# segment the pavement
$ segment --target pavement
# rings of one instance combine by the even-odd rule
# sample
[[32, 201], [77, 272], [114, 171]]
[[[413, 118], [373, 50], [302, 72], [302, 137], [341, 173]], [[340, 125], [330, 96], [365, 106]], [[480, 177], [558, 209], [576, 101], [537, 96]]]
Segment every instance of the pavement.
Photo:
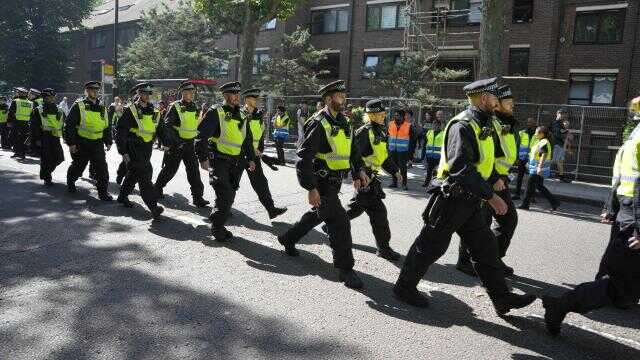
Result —
[[[25, 161], [10, 159], [10, 152], [0, 151], [0, 359], [456, 359], [537, 359], [640, 359], [640, 306], [626, 311], [606, 308], [585, 315], [569, 314], [561, 338], [549, 338], [544, 329], [541, 301], [498, 318], [480, 282], [455, 270], [458, 240], [455, 235], [447, 252], [431, 268], [418, 287], [431, 298], [431, 308], [418, 309], [397, 301], [390, 292], [402, 262], [388, 262], [377, 257], [368, 219], [365, 214], [351, 222], [356, 273], [364, 280], [365, 289], [353, 291], [338, 283], [326, 237], [317, 227], [299, 243], [300, 258], [286, 257], [275, 236], [287, 230], [308, 208], [306, 192], [298, 185], [292, 165], [265, 171], [277, 205], [288, 206], [288, 212], [271, 222], [244, 176], [242, 180], [228, 227], [235, 235], [232, 241], [223, 244], [212, 241], [207, 217], [211, 208], [193, 208], [183, 167], [165, 189], [165, 216], [154, 222], [137, 194], [130, 196], [136, 207], [129, 209], [98, 201], [93, 183], [87, 179], [78, 180], [79, 194], [66, 194], [64, 183], [68, 160], [54, 172], [55, 186], [46, 189], [38, 178], [38, 160], [29, 158]], [[556, 214], [548, 211], [544, 203], [533, 206], [531, 211], [518, 211], [519, 225], [505, 261], [515, 268], [517, 276], [507, 282], [517, 292], [557, 295], [594, 276], [611, 228], [598, 222], [600, 208], [583, 203], [565, 203]], [[412, 184], [409, 191], [386, 189], [393, 248], [405, 255], [422, 226], [421, 214], [426, 201], [422, 188]], [[109, 171], [114, 174], [120, 158], [113, 148], [108, 154]], [[350, 184], [344, 184], [340, 198], [345, 205], [353, 193]], [[160, 168], [162, 152], [153, 152], [154, 179]], [[205, 198], [214, 200], [213, 190], [207, 185]], [[110, 193], [118, 194], [118, 184], [110, 183]]]

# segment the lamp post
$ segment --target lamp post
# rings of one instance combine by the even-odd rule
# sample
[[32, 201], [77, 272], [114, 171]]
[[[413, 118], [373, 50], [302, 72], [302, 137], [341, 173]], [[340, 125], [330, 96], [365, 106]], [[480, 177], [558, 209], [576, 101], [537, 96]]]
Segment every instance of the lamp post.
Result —
[[118, 29], [119, 17], [118, 19], [119, 13], [119, 0], [115, 0], [115, 9], [114, 32], [114, 47], [113, 51], [114, 55], [113, 70], [113, 86], [112, 84], [113, 95], [114, 99], [118, 94]]

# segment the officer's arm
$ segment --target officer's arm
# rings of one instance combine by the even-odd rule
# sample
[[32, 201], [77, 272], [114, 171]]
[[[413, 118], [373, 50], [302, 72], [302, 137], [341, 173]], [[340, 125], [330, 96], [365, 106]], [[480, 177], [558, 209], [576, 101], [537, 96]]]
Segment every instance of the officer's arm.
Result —
[[117, 149], [119, 154], [123, 155], [128, 154], [128, 141], [130, 134], [130, 130], [134, 121], [132, 112], [131, 112], [130, 108], [125, 108], [121, 117], [118, 122], [117, 126], [116, 137], [116, 143]]
[[318, 184], [314, 175], [313, 162], [325, 136], [324, 131], [319, 121], [312, 121], [307, 127], [304, 140], [300, 146], [297, 152], [299, 159], [296, 165], [297, 176], [300, 184], [303, 188], [309, 191], [317, 188]]
[[7, 121], [8, 123], [12, 123], [16, 121], [15, 115], [16, 113], [17, 106], [15, 100], [11, 102], [7, 115]]
[[38, 109], [34, 109], [32, 112], [31, 116], [30, 125], [31, 134], [34, 138], [36, 140], [41, 140], [42, 134], [42, 126], [41, 117], [40, 113]]
[[77, 127], [80, 121], [80, 116], [78, 104], [74, 103], [70, 110], [69, 114], [65, 120], [64, 133], [64, 138], [66, 143], [70, 146], [77, 145], [78, 141]]
[[389, 155], [382, 165], [383, 170], [384, 170], [389, 174], [393, 176], [399, 172], [400, 170], [398, 166]]
[[251, 130], [249, 129], [248, 118], [245, 121], [247, 122], [246, 127], [247, 127], [246, 131], [246, 135], [244, 141], [242, 145], [242, 152], [247, 160], [248, 161], [254, 161], [256, 160], [256, 156], [255, 151], [253, 147], [253, 135]]
[[209, 159], [209, 147], [208, 138], [215, 136], [216, 132], [219, 133], [219, 123], [217, 110], [213, 108], [209, 108], [205, 114], [201, 123], [199, 124], [198, 129], [199, 133], [195, 141], [195, 147], [196, 153], [200, 162], [205, 161]]
[[111, 146], [113, 143], [113, 139], [112, 124], [107, 120], [107, 127], [103, 132], [103, 143], [108, 146]]
[[173, 126], [180, 126], [179, 116], [176, 109], [174, 105], [171, 105], [162, 123], [163, 130], [160, 133], [161, 138], [160, 139], [162, 144], [169, 147], [179, 144], [179, 135], [177, 131]]
[[481, 199], [488, 200], [493, 196], [493, 191], [488, 182], [483, 179], [474, 164], [479, 157], [479, 152], [475, 134], [469, 126], [459, 122], [450, 126], [447, 136], [446, 150], [449, 169], [449, 175], [453, 181], [464, 186], [465, 189]]
[[[634, 224], [636, 237], [640, 232], [640, 177], [636, 177], [634, 184], [634, 188], [633, 207], [635, 223]], [[636, 147], [636, 164], [640, 164], [640, 153], [637, 152], [640, 150], [640, 143]]]
[[110, 124], [113, 124], [113, 117], [115, 113], [115, 106], [111, 105], [108, 107], [107, 114], [108, 120]]
[[360, 178], [359, 173], [366, 168], [363, 160], [363, 156], [360, 150], [360, 148], [357, 144], [357, 142], [352, 142], [350, 158], [352, 177], [354, 180]]

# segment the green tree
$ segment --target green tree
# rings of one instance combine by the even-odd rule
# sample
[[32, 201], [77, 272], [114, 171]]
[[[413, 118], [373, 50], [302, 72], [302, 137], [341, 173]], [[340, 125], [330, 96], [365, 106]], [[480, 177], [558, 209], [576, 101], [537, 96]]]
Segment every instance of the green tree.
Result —
[[2, 11], [0, 11], [0, 60], [0, 84], [6, 87], [18, 86], [49, 87], [60, 88], [64, 86], [69, 74], [68, 68], [70, 40], [69, 32], [60, 32], [62, 28], [75, 29], [80, 27], [83, 19], [89, 16], [91, 9], [96, 5], [96, 0], [2, 0]]
[[272, 19], [285, 20], [295, 13], [296, 8], [304, 4], [307, 0], [246, 0], [242, 1], [234, 0], [195, 0], [197, 8], [215, 22], [220, 24], [226, 32], [241, 35], [241, 42], [239, 72], [239, 80], [245, 88], [252, 82], [252, 74], [254, 59], [256, 39], [262, 25]]
[[142, 18], [142, 28], [140, 33], [130, 46], [123, 49], [122, 64], [123, 62], [122, 74], [123, 78], [204, 78], [214, 76], [228, 63], [229, 50], [215, 48], [215, 43], [222, 34], [222, 30], [201, 13], [195, 11], [192, 2], [186, 1], [180, 3], [176, 9], [171, 10], [164, 4], [162, 8], [150, 10]]
[[317, 76], [326, 72], [318, 70], [318, 65], [320, 61], [326, 59], [326, 50], [317, 50], [311, 43], [311, 36], [308, 30], [299, 28], [289, 35], [284, 35], [280, 46], [275, 54], [264, 66], [261, 70], [258, 85], [276, 95], [286, 96], [293, 95], [302, 95], [311, 93], [315, 94], [320, 84], [318, 80]]

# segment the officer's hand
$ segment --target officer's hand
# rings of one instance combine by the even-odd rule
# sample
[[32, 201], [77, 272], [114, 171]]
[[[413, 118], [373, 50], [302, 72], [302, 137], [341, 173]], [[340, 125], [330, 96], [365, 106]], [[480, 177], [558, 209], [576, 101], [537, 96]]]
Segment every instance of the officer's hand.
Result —
[[402, 183], [403, 181], [403, 177], [401, 173], [401, 172], [398, 171], [395, 175], [396, 179], [396, 180], [398, 183]]
[[356, 192], [360, 190], [362, 187], [362, 183], [360, 179], [355, 179], [353, 182], [354, 190], [355, 188]]
[[320, 195], [317, 189], [312, 189], [308, 194], [308, 198], [309, 204], [313, 207], [317, 208], [321, 205], [321, 200]]
[[639, 250], [640, 248], [640, 238], [636, 237], [629, 239], [629, 248], [633, 250]]
[[368, 187], [370, 182], [370, 179], [366, 173], [366, 172], [361, 170], [359, 174], [359, 178], [361, 182], [361, 186], [364, 187]]
[[123, 159], [127, 165], [130, 161], [130, 157], [129, 154], [125, 154], [121, 156], [124, 158]]
[[77, 146], [75, 145], [70, 145], [69, 148], [70, 153], [75, 154], [78, 152]]
[[249, 164], [249, 171], [253, 172], [254, 170], [255, 172], [256, 166], [256, 165], [254, 161], [250, 161]]
[[494, 183], [493, 186], [494, 191], [503, 191], [506, 189], [505, 184], [503, 180], [504, 179], [500, 179]]
[[204, 170], [208, 171], [209, 169], [209, 160], [205, 160], [200, 162], [200, 167]]
[[613, 224], [614, 222], [609, 216], [609, 214], [605, 212], [600, 215], [601, 217], [601, 223], [609, 225]]
[[504, 200], [494, 193], [491, 199], [488, 200], [489, 205], [491, 206], [497, 215], [503, 215], [507, 213], [508, 207]]

